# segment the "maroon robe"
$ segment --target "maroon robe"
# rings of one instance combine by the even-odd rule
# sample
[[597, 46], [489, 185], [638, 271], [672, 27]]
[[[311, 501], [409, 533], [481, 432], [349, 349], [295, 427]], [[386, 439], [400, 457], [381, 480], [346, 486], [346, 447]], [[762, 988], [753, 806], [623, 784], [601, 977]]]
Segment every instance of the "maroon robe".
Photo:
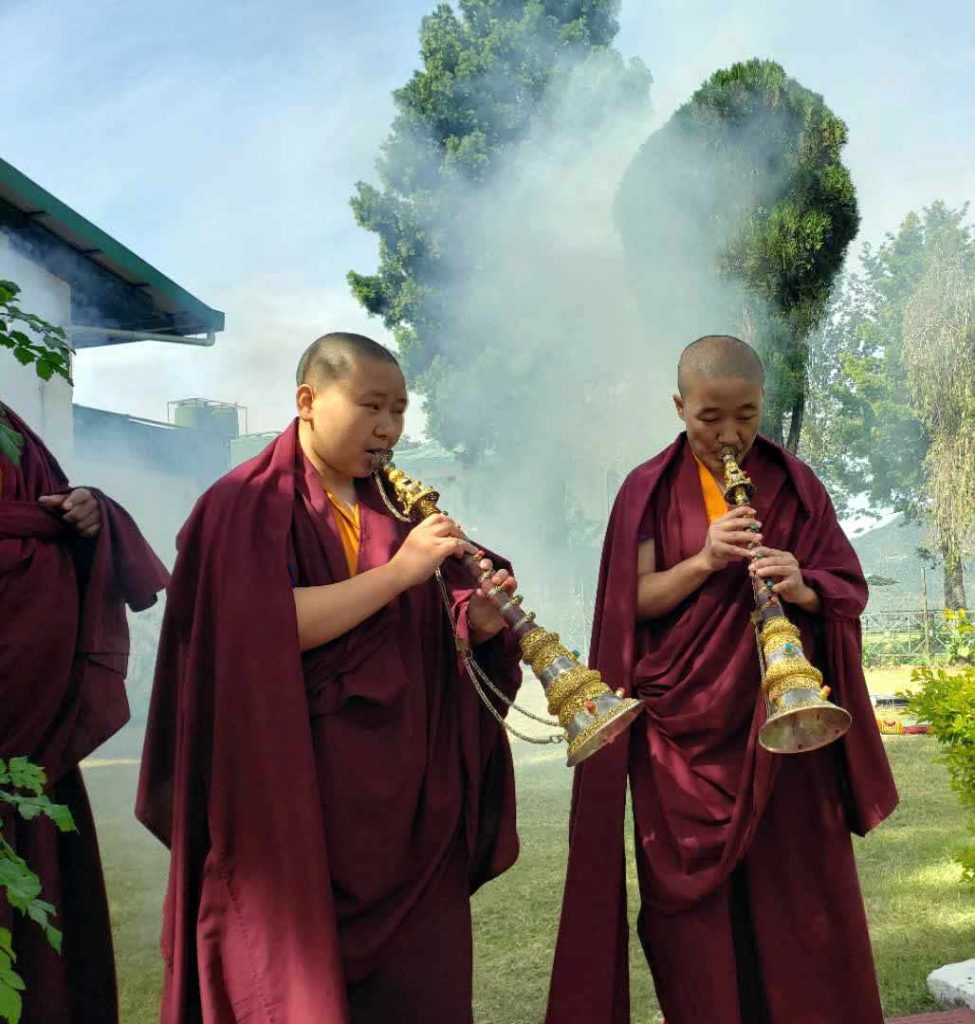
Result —
[[[348, 568], [325, 494], [302, 454], [294, 425], [258, 456], [219, 481], [200, 501], [182, 532], [162, 635], [137, 810], [139, 817], [173, 852], [161, 943], [166, 965], [163, 1024], [251, 1022], [255, 1024], [462, 1023], [471, 1019], [469, 892], [510, 866], [517, 855], [512, 768], [507, 740], [459, 669], [455, 639], [435, 582], [412, 588], [347, 634], [301, 655], [292, 586], [322, 585], [348, 578]], [[360, 572], [390, 560], [410, 528], [388, 514], [371, 479], [359, 482]], [[477, 650], [482, 663], [512, 696], [520, 678], [514, 640], [503, 634]], [[454, 619], [463, 634], [471, 583], [451, 586]]]
[[39, 927], [3, 905], [0, 923], [13, 930], [18, 969], [26, 983], [22, 1024], [110, 1024], [117, 1020], [117, 998], [109, 917], [94, 826], [78, 763], [129, 720], [124, 683], [129, 647], [124, 605], [139, 611], [152, 605], [168, 574], [124, 510], [97, 492], [102, 526], [96, 539], [80, 539], [74, 527], [36, 502], [41, 495], [66, 492], [69, 484], [54, 458], [21, 420], [7, 410], [6, 417], [25, 440], [18, 467], [1, 457], [2, 487], [0, 494], [0, 757], [26, 756], [46, 769], [52, 799], [71, 808], [78, 832], [60, 834], [47, 818], [25, 822], [7, 810], [3, 816], [4, 835], [42, 880], [42, 898], [55, 904], [64, 939], [61, 957], [51, 949]]
[[821, 596], [822, 612], [815, 618], [787, 605], [788, 617], [801, 628], [805, 651], [824, 673], [834, 700], [852, 713], [853, 725], [844, 740], [815, 753], [786, 757], [770, 755], [756, 743], [765, 714], [751, 614], [753, 598], [746, 566], [741, 560], [716, 573], [671, 613], [655, 622], [636, 622], [638, 542], [653, 537], [658, 571], [669, 568], [702, 549], [708, 525], [696, 463], [683, 434], [671, 447], [630, 474], [617, 497], [604, 545], [591, 655], [605, 679], [639, 696], [647, 709], [628, 737], [575, 771], [566, 888], [548, 1006], [547, 1024], [625, 1024], [629, 1019], [625, 871], [622, 829], [627, 776], [632, 793], [642, 908], [638, 927], [668, 1024], [718, 1020], [725, 1024], [881, 1024], [882, 1019], [849, 832], [864, 834], [889, 815], [898, 800], [862, 674], [859, 618], [868, 593], [856, 556], [839, 526], [827, 494], [808, 466], [760, 437], [745, 464], [758, 489], [754, 500], [767, 546], [795, 553], [807, 584]]

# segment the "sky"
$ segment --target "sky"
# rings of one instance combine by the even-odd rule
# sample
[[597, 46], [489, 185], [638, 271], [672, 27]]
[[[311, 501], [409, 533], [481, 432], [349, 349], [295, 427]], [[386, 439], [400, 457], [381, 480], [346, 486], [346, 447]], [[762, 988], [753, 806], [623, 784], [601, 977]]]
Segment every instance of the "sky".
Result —
[[[106, 0], [0, 0], [0, 36], [6, 43], [0, 70], [0, 155], [208, 304], [227, 312], [227, 328], [210, 351], [147, 342], [80, 353], [75, 366], [76, 402], [163, 420], [169, 400], [200, 397], [243, 404], [250, 431], [280, 430], [293, 413], [293, 371], [303, 347], [327, 329], [359, 330], [385, 341], [385, 332], [350, 297], [344, 276], [350, 268], [370, 273], [377, 261], [374, 237], [356, 226], [348, 203], [355, 181], [368, 178], [392, 117], [391, 91], [404, 83], [418, 63], [417, 28], [434, 0], [253, 0], [153, 3]], [[940, 198], [957, 205], [975, 196], [975, 7], [970, 0], [877, 0], [683, 1], [669, 4], [624, 0], [617, 46], [623, 54], [641, 56], [653, 73], [654, 122], [659, 126], [715, 69], [751, 57], [773, 58], [803, 84], [819, 92], [850, 128], [845, 158], [857, 185], [863, 222], [854, 250], [894, 229], [907, 212]], [[410, 410], [408, 433], [423, 432], [419, 405]]]

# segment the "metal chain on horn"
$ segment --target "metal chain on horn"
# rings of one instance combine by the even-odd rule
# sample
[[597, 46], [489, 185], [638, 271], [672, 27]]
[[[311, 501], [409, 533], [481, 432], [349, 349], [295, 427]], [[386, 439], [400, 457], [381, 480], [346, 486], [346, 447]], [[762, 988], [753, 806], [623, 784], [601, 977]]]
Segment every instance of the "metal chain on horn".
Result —
[[[447, 617], [466, 671], [481, 701], [499, 724], [518, 739], [538, 745], [547, 745], [565, 742], [566, 738], [557, 720], [540, 716], [528, 711], [506, 695], [487, 675], [479, 664], [466, 644], [462, 646], [452, 622], [450, 597], [439, 567], [435, 573]], [[509, 708], [530, 719], [552, 728], [559, 728], [560, 732], [541, 737], [531, 736], [521, 732], [509, 723], [498, 711], [494, 703], [485, 692], [485, 687]], [[391, 514], [401, 522], [412, 524], [413, 520], [399, 511], [391, 501], [378, 475], [374, 478], [382, 501]]]
[[[540, 745], [556, 744], [567, 741], [557, 720], [540, 716], [528, 711], [506, 695], [488, 676], [473, 655], [468, 645], [460, 640], [454, 630], [454, 634], [463, 664], [472, 683], [481, 700], [499, 724], [518, 739]], [[549, 727], [561, 729], [558, 733], [552, 733], [543, 737], [532, 736], [521, 732], [511, 725], [507, 721], [497, 710], [493, 702], [484, 691], [483, 686], [511, 709], [527, 718]], [[452, 620], [450, 596], [439, 568], [435, 574], [440, 590], [446, 613], [452, 627]]]

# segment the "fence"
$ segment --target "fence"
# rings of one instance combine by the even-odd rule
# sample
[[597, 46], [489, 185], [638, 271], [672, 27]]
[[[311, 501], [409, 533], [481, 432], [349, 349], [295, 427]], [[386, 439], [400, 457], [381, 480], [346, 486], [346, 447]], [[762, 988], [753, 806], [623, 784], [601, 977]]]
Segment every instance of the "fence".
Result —
[[[913, 664], [933, 660], [969, 660], [975, 656], [975, 613], [967, 612], [962, 614], [937, 610], [918, 610], [866, 612], [862, 617], [864, 661], [867, 665]], [[575, 586], [561, 592], [543, 586], [537, 589], [538, 598], [533, 607], [538, 608], [540, 621], [559, 631], [564, 641], [586, 653], [591, 629], [593, 595], [581, 587]]]
[[864, 662], [869, 665], [886, 664], [907, 664], [929, 660], [968, 660], [971, 656], [969, 635], [973, 633], [971, 612], [946, 612], [942, 610], [905, 610], [864, 613], [861, 620], [863, 631]]

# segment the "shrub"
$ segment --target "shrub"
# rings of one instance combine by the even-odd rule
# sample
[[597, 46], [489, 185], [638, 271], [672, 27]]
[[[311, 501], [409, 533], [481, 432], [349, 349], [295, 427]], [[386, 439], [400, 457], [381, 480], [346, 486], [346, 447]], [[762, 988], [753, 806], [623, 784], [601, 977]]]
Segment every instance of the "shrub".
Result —
[[953, 673], [939, 667], [924, 666], [917, 669], [912, 677], [922, 688], [910, 696], [909, 711], [923, 721], [927, 721], [942, 748], [942, 761], [946, 765], [952, 785], [971, 815], [969, 826], [971, 841], [958, 857], [966, 882], [975, 883], [975, 666], [965, 667]]

